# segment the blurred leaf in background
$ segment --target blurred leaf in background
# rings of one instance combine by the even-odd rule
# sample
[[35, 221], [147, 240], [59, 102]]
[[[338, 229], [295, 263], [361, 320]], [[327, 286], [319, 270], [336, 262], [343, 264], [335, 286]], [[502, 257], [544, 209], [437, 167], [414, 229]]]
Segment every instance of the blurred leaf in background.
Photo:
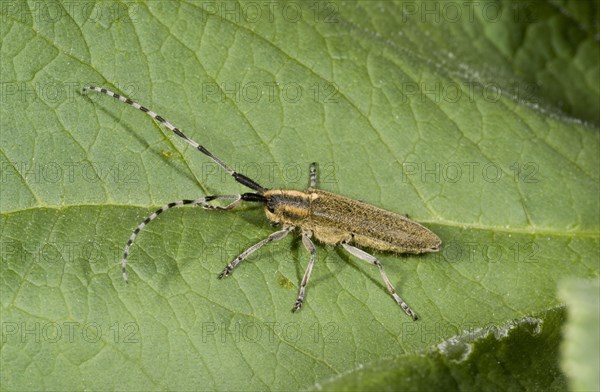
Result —
[[600, 390], [600, 375], [598, 371], [600, 367], [600, 338], [598, 332], [600, 328], [600, 285], [598, 280], [591, 281], [572, 279], [562, 282], [559, 293], [567, 305], [569, 318], [564, 329], [564, 341], [561, 348], [562, 354], [561, 368], [569, 378], [571, 390], [585, 390], [589, 391]]

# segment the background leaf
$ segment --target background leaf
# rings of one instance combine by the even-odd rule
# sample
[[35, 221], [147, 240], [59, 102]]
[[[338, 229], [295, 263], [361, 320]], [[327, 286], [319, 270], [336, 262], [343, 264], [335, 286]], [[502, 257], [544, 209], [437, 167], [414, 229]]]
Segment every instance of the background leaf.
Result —
[[561, 367], [570, 379], [570, 386], [572, 390], [595, 390], [600, 389], [600, 377], [596, 370], [600, 365], [600, 353], [596, 349], [600, 344], [600, 339], [596, 333], [600, 328], [600, 285], [598, 281], [591, 281], [572, 279], [561, 282], [559, 295], [566, 303], [569, 310], [569, 319], [564, 329], [564, 342], [561, 348], [562, 354]]
[[564, 319], [564, 310], [555, 309], [539, 317], [529, 317], [501, 326], [491, 326], [462, 331], [461, 335], [455, 336], [431, 348], [426, 354], [411, 354], [380, 360], [345, 374], [320, 383], [319, 389], [336, 390], [411, 390], [417, 391], [430, 389], [493, 390], [500, 387], [506, 390], [518, 390], [567, 389], [564, 380], [561, 376], [557, 361], [549, 360], [557, 357], [558, 346], [561, 336], [561, 325]]
[[[366, 367], [367, 385], [414, 388], [429, 386], [507, 388], [523, 378], [540, 389], [564, 389], [564, 379], [557, 371], [521, 373], [513, 366], [495, 378], [496, 366], [475, 366], [487, 357], [524, 364], [540, 360], [538, 369], [557, 369], [556, 346], [544, 349], [544, 341], [556, 344], [562, 304], [556, 297], [556, 282], [565, 277], [598, 278], [598, 216], [599, 118], [598, 11], [596, 3], [431, 3], [387, 2], [277, 2], [272, 10], [254, 3], [177, 2], [51, 4], [2, 2], [0, 155], [2, 388], [8, 390], [39, 389], [295, 389], [358, 384], [332, 384], [332, 379], [362, 377]], [[307, 186], [309, 162], [318, 161], [321, 169], [320, 187], [411, 216], [436, 232], [444, 242], [441, 253], [420, 256], [378, 255], [401, 294], [422, 318], [417, 324], [408, 319], [389, 297], [375, 269], [335, 249], [321, 245], [303, 311], [290, 313], [308, 257], [299, 241], [291, 237], [260, 251], [224, 282], [215, 278], [233, 256], [273, 232], [259, 208], [248, 206], [227, 215], [190, 207], [167, 212], [141, 233], [130, 255], [130, 285], [124, 284], [118, 267], [123, 246], [134, 227], [160, 205], [183, 198], [240, 192], [241, 187], [217, 171], [216, 166], [138, 112], [105, 96], [78, 93], [87, 84], [101, 85], [127, 95], [158, 112], [232, 166], [268, 187], [302, 189]], [[526, 339], [519, 328], [504, 340], [484, 334], [464, 361], [446, 367], [434, 348], [476, 330], [502, 331], [532, 318], [542, 329]]]

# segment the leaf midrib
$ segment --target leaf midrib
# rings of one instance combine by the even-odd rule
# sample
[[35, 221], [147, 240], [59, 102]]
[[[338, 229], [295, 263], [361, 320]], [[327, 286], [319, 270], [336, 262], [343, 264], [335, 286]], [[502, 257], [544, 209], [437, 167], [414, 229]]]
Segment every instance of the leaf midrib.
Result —
[[[499, 234], [511, 234], [530, 235], [542, 237], [575, 238], [582, 238], [596, 240], [600, 240], [600, 229], [596, 231], [560, 231], [555, 229], [541, 228], [508, 228], [505, 226], [490, 226], [474, 224], [467, 224], [453, 221], [441, 220], [434, 220], [418, 219], [419, 223], [431, 224], [464, 230], [490, 231]], [[139, 209], [151, 211], [162, 207], [167, 203], [152, 205], [126, 204], [106, 203], [99, 204], [87, 203], [86, 204], [49, 206], [38, 206], [15, 210], [7, 210], [0, 213], [0, 217], [7, 217], [25, 212], [49, 210], [58, 211], [67, 211], [71, 209], [86, 207], [93, 208], [99, 208], [114, 207]], [[258, 208], [251, 206], [238, 208], [236, 211], [250, 211]]]

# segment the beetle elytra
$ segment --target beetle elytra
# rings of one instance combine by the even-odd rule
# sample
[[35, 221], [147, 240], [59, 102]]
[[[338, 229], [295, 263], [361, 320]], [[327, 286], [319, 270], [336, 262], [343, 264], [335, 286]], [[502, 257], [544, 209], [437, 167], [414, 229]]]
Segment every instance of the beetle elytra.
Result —
[[[159, 122], [196, 149], [206, 155], [239, 183], [252, 190], [252, 192], [235, 195], [222, 195], [201, 197], [194, 200], [181, 200], [165, 205], [146, 218], [133, 232], [125, 247], [121, 264], [124, 280], [128, 281], [126, 264], [130, 249], [138, 233], [150, 222], [163, 212], [173, 207], [185, 205], [199, 205], [206, 209], [231, 210], [242, 202], [251, 202], [263, 204], [267, 219], [272, 223], [281, 226], [281, 230], [275, 232], [246, 250], [228, 264], [218, 277], [223, 278], [231, 274], [240, 262], [269, 242], [280, 240], [296, 228], [300, 229], [303, 245], [310, 254], [310, 260], [301, 282], [298, 295], [292, 310], [294, 312], [300, 309], [304, 303], [307, 285], [315, 262], [316, 248], [311, 238], [315, 238], [324, 244], [341, 246], [351, 254], [362, 260], [377, 266], [387, 289], [399, 306], [414, 320], [418, 319], [416, 314], [397, 293], [378, 258], [357, 247], [365, 247], [380, 251], [415, 254], [438, 251], [441, 244], [440, 238], [430, 230], [406, 217], [377, 207], [317, 188], [317, 166], [313, 162], [310, 167], [309, 188], [304, 191], [280, 189], [267, 189], [248, 177], [233, 170], [204, 147], [191, 139], [162, 117], [128, 98], [103, 88], [88, 86], [83, 89], [84, 92], [89, 90], [108, 95], [140, 110]], [[209, 204], [215, 200], [231, 200], [229, 204], [222, 206]]]

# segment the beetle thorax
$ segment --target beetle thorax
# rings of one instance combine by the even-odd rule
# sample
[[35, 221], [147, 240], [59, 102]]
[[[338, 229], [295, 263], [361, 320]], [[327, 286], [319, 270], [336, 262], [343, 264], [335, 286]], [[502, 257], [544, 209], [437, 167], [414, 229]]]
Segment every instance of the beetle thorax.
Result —
[[311, 194], [305, 192], [293, 190], [270, 190], [263, 193], [267, 201], [265, 208], [265, 212], [268, 219], [273, 223], [283, 223], [295, 225], [309, 216], [310, 210]]

